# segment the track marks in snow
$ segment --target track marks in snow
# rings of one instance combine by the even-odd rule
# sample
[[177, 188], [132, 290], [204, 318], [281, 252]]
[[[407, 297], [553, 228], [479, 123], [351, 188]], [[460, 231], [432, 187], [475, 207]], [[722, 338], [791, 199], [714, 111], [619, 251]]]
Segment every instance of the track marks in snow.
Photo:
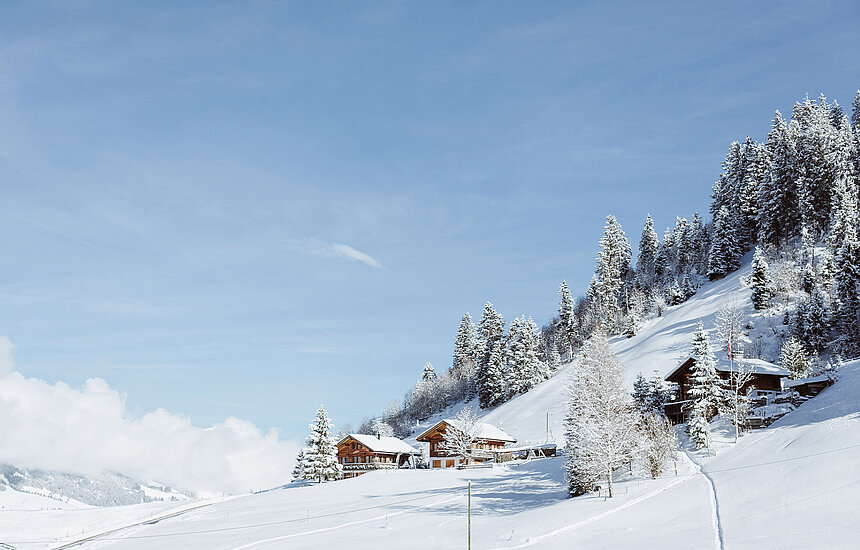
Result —
[[380, 521], [416, 512], [422, 509], [432, 507], [465, 497], [465, 495], [460, 494], [421, 506], [414, 509], [386, 514], [366, 519], [348, 522], [334, 526], [285, 535], [267, 539], [260, 540], [240, 546], [236, 547], [230, 550], [244, 550], [276, 542], [298, 537], [338, 530], [362, 524]]
[[659, 488], [624, 503], [616, 507], [601, 512], [583, 520], [549, 532], [544, 534], [528, 538], [524, 543], [516, 546], [510, 546], [495, 548], [490, 550], [506, 550], [529, 547], [552, 537], [581, 528], [594, 522], [605, 518], [664, 492], [672, 487], [695, 477], [698, 474], [681, 476], [669, 483]]
[[703, 468], [699, 463], [692, 459], [687, 451], [684, 451], [684, 455], [693, 465], [696, 469], [697, 473], [702, 475], [708, 483], [710, 499], [712, 511], [712, 522], [714, 530], [715, 541], [715, 546], [717, 550], [724, 550], [724, 542], [722, 526], [720, 517], [719, 504], [715, 485], [712, 478]]

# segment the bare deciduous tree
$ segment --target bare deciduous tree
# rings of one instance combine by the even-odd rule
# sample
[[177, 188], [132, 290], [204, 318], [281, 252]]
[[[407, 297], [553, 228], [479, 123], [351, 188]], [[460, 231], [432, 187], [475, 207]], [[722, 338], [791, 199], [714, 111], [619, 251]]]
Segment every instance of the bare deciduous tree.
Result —
[[472, 408], [464, 407], [457, 414], [449, 423], [448, 427], [443, 434], [443, 439], [439, 446], [439, 450], [445, 452], [448, 456], [460, 458], [464, 463], [470, 459], [473, 447], [478, 438], [480, 426], [479, 420]]

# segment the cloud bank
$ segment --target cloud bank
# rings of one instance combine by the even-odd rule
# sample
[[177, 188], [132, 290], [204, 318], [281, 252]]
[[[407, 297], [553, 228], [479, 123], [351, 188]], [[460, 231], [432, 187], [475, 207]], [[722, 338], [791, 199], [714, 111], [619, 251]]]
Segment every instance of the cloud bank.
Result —
[[[239, 493], [276, 486], [289, 480], [298, 444], [280, 440], [275, 430], [263, 434], [251, 422], [231, 417], [220, 423], [204, 429], [192, 425], [189, 419], [160, 409], [139, 418], [132, 418], [126, 410], [124, 397], [99, 378], [90, 379], [78, 390], [61, 382], [53, 385], [38, 379], [26, 378], [16, 371], [0, 376], [0, 461], [24, 468], [54, 470], [92, 475], [107, 470], [119, 472], [143, 481], [157, 481], [199, 494], [214, 493]], [[7, 349], [0, 340], [0, 369]]]

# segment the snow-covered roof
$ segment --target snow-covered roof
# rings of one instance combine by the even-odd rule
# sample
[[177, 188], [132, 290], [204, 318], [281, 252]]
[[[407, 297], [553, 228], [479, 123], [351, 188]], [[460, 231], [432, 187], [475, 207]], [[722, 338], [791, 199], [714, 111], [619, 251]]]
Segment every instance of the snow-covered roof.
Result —
[[760, 359], [743, 358], [732, 361], [728, 359], [718, 359], [716, 362], [716, 369], [723, 372], [751, 372], [755, 374], [766, 374], [786, 377], [790, 375], [787, 370], [776, 365]]
[[[487, 423], [479, 423], [476, 425], [477, 431], [477, 438], [487, 440], [511, 442], [516, 442], [516, 439], [497, 427]], [[418, 440], [425, 435], [438, 427], [443, 422], [452, 426], [457, 426], [457, 422], [452, 419], [444, 419], [432, 426], [421, 434], [417, 436]]]
[[384, 436], [378, 437], [374, 435], [364, 434], [348, 434], [340, 443], [349, 437], [354, 439], [372, 451], [378, 453], [388, 453], [395, 454], [399, 453], [408, 454], [418, 454], [421, 452], [403, 441], [395, 437]]
[[801, 385], [811, 383], [825, 382], [829, 381], [829, 377], [825, 374], [823, 374], [818, 376], [812, 377], [793, 380], [787, 380], [783, 382], [783, 386], [787, 388]]
[[[760, 359], [743, 358], [731, 361], [727, 358], [721, 358], [716, 360], [716, 370], [728, 373], [732, 372], [747, 371], [755, 374], [779, 376], [780, 377], [789, 377], [788, 371], [783, 368], [776, 365]], [[667, 375], [664, 380], [670, 381], [683, 369], [688, 365], [692, 366], [694, 361], [693, 357], [689, 357], [682, 362]]]

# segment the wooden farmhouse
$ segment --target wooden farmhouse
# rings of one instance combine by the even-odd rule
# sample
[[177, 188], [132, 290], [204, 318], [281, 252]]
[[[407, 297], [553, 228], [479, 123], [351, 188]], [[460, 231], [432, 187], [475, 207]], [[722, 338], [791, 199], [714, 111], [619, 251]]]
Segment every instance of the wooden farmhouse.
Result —
[[338, 461], [342, 466], [344, 478], [351, 478], [374, 470], [413, 467], [415, 463], [414, 456], [422, 454], [419, 450], [412, 447], [396, 437], [378, 436], [363, 434], [349, 434], [337, 443], [338, 455]]
[[[716, 359], [716, 371], [722, 379], [729, 380], [732, 373], [745, 372], [751, 372], [750, 380], [740, 389], [740, 393], [747, 393], [753, 390], [758, 390], [780, 392], [782, 388], [782, 381], [790, 375], [786, 370], [776, 365], [759, 359], [740, 358], [735, 360], [723, 359]], [[694, 357], [689, 357], [668, 375], [664, 380], [677, 384], [678, 388], [675, 401], [666, 404], [665, 409], [666, 416], [675, 424], [686, 421], [686, 404], [690, 401], [688, 394], [691, 385], [690, 380], [695, 361]]]
[[[478, 464], [493, 461], [499, 462], [507, 452], [504, 445], [517, 442], [514, 438], [492, 424], [480, 423], [477, 430], [478, 437], [471, 449], [469, 458], [464, 461], [470, 464]], [[456, 423], [452, 420], [446, 419], [439, 422], [418, 436], [416, 441], [429, 443], [430, 468], [450, 468], [464, 465], [462, 458], [451, 456], [440, 448], [446, 430]]]

